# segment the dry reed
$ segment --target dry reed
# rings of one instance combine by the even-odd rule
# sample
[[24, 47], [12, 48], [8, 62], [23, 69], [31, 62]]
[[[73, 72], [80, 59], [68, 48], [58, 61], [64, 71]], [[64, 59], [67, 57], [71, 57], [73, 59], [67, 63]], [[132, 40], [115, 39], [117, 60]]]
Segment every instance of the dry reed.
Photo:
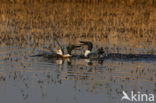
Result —
[[48, 41], [52, 40], [53, 36], [57, 36], [59, 38], [69, 38], [69, 40], [76, 40], [77, 38], [82, 39], [90, 39], [94, 41], [100, 40], [105, 42], [114, 44], [127, 43], [130, 45], [132, 42], [137, 43], [143, 42], [151, 45], [156, 45], [156, 36], [155, 32], [156, 28], [156, 4], [154, 0], [114, 0], [116, 1], [110, 0], [0, 0], [0, 42], [8, 44], [20, 43], [31, 44], [35, 43], [38, 44], [43, 44]]

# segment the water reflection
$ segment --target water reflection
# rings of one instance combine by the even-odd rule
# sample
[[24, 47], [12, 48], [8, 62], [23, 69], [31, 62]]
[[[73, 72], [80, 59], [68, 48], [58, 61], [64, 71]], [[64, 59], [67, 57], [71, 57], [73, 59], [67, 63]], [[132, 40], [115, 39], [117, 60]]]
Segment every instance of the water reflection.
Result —
[[[39, 57], [29, 57], [35, 51], [31, 48], [25, 48], [13, 50], [9, 48], [4, 48], [6, 49], [1, 49], [0, 56], [0, 89], [1, 93], [0, 94], [0, 98], [4, 101], [9, 101], [2, 95], [7, 95], [18, 100], [22, 102], [33, 101], [41, 103], [42, 102], [47, 102], [52, 101], [59, 102], [63, 101], [74, 102], [81, 102], [85, 100], [92, 103], [94, 100], [107, 101], [113, 102], [114, 101], [120, 102], [120, 98], [122, 97], [122, 90], [129, 92], [133, 90], [136, 92], [140, 91], [144, 93], [156, 93], [156, 83], [155, 85], [156, 77], [156, 73], [155, 69], [156, 65], [156, 61], [140, 60], [135, 61], [131, 60], [126, 60], [128, 61], [123, 60], [113, 59], [106, 59], [102, 61], [91, 61], [88, 59], [50, 59]], [[89, 97], [90, 99], [84, 98], [82, 97]], [[95, 98], [91, 98], [94, 94]], [[16, 96], [12, 95], [16, 94]]]

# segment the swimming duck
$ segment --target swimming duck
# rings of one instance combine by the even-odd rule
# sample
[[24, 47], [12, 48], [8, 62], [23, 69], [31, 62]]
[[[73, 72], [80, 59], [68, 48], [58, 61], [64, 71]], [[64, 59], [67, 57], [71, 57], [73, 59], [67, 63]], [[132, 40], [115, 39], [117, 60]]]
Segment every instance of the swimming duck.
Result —
[[104, 52], [103, 48], [99, 48], [97, 51], [93, 52], [92, 51], [93, 47], [93, 43], [89, 41], [80, 41], [81, 45], [80, 43], [81, 46], [85, 45], [89, 46], [88, 47], [83, 56], [86, 58], [99, 58]]
[[64, 49], [60, 48], [62, 49], [58, 49], [55, 51], [51, 49], [46, 50], [48, 49], [42, 51], [43, 53], [35, 55], [32, 57], [36, 56], [40, 56], [48, 58], [67, 58], [72, 57], [72, 53], [71, 55], [72, 51], [72, 50], [76, 49], [82, 46], [76, 45], [68, 45], [66, 49], [67, 49], [67, 54], [64, 54]]

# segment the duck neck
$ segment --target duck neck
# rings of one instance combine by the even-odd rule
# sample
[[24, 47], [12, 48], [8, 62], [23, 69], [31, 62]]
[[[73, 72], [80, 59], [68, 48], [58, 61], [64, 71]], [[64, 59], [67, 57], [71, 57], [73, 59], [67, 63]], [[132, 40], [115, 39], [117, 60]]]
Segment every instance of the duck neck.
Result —
[[89, 57], [87, 56], [89, 55], [91, 51], [90, 50], [86, 50], [84, 54], [85, 57]]

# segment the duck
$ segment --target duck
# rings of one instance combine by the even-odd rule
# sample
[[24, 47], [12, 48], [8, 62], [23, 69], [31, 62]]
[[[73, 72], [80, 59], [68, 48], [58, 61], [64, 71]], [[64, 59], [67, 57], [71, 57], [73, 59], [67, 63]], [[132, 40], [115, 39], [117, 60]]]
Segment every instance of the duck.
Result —
[[[97, 59], [101, 57], [102, 54], [104, 54], [104, 51], [102, 47], [98, 49], [96, 49], [98, 50], [93, 52], [92, 50], [93, 48], [93, 43], [89, 41], [78, 41], [82, 44], [79, 44], [82, 46], [86, 45], [88, 47], [87, 50], [86, 49], [83, 55], [84, 58], [97, 58]], [[81, 55], [81, 57], [82, 57], [82, 56]]]
[[64, 53], [64, 49], [62, 48], [58, 48], [57, 50], [49, 49], [43, 50], [42, 53], [35, 55], [34, 55], [31, 57], [39, 56], [37, 57], [41, 56], [46, 58], [50, 58], [48, 59], [53, 58], [63, 58], [61, 59], [65, 58], [69, 58], [72, 57], [72, 52], [75, 48], [75, 50], [80, 47], [82, 46], [76, 45], [70, 45], [70, 44], [66, 47], [67, 51], [67, 54]]

